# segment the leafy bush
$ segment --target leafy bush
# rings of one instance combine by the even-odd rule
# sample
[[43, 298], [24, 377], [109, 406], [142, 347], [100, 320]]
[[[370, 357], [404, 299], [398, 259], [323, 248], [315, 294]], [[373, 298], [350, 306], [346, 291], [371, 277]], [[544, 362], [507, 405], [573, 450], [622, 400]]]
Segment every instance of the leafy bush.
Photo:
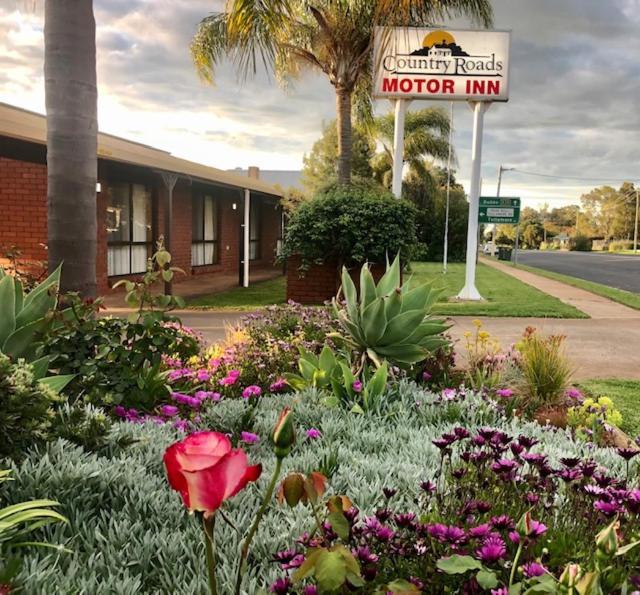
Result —
[[569, 247], [568, 245], [570, 251], [592, 251], [592, 240], [586, 236], [581, 234], [578, 234], [569, 240]]
[[579, 437], [602, 444], [605, 438], [609, 433], [612, 426], [619, 427], [622, 422], [622, 414], [616, 409], [612, 400], [604, 395], [596, 399], [587, 398], [579, 405], [572, 407], [568, 410], [567, 420], [570, 427], [574, 429]]
[[[360, 511], [360, 518], [371, 516], [380, 508], [393, 508], [393, 512], [426, 511], [426, 523], [461, 524], [464, 530], [485, 518], [458, 507], [469, 490], [469, 501], [484, 497], [495, 507], [487, 516], [506, 514], [517, 520], [517, 513], [528, 506], [524, 494], [541, 491], [535, 517], [547, 525], [549, 540], [537, 543], [549, 548], [552, 564], [589, 560], [595, 530], [608, 522], [595, 505], [599, 498], [583, 489], [595, 481], [587, 476], [591, 464], [581, 463], [582, 479], [564, 479], [572, 458], [588, 456], [608, 469], [596, 472], [602, 483], [624, 477], [623, 459], [610, 449], [589, 448], [583, 443], [573, 441], [568, 433], [506, 418], [491, 402], [469, 392], [449, 391], [436, 395], [422, 392], [413, 384], [402, 382], [396, 387], [395, 409], [382, 415], [348, 415], [340, 408], [328, 409], [313, 389], [296, 396], [272, 396], [258, 402], [252, 428], [261, 440], [250, 447], [250, 457], [265, 466], [260, 492], [276, 464], [267, 440], [282, 405], [294, 406], [300, 438], [286, 465], [305, 474], [327, 465], [331, 494], [346, 494]], [[206, 573], [202, 563], [202, 546], [194, 548], [190, 544], [200, 543], [200, 529], [185, 516], [180, 498], [168, 488], [161, 465], [162, 452], [177, 436], [169, 426], [119, 424], [111, 440], [136, 440], [126, 451], [105, 449], [98, 457], [62, 441], [50, 443], [14, 467], [16, 480], [6, 497], [14, 502], [55, 493], [70, 526], [50, 526], [34, 537], [67, 544], [74, 553], [60, 557], [45, 550], [30, 550], [16, 584], [27, 592], [98, 593], [176, 592], [197, 595], [206, 591]], [[296, 536], [314, 528], [307, 516], [273, 504], [257, 533], [245, 593], [259, 593], [283, 574], [271, 560], [277, 551], [290, 548]], [[518, 458], [517, 481], [506, 481], [491, 469], [496, 455], [507, 458], [511, 443], [499, 439], [487, 445], [453, 447], [443, 463], [440, 448], [432, 443], [460, 425], [475, 435], [489, 426], [519, 443], [518, 435], [541, 442], [527, 451], [540, 456], [539, 462], [555, 470], [542, 482], [538, 466]], [[201, 427], [236, 434], [250, 405], [240, 399], [229, 399], [203, 407]], [[219, 582], [224, 593], [233, 582], [239, 543], [236, 531], [219, 529]], [[226, 514], [243, 533], [249, 525], [259, 494], [247, 489], [230, 502]], [[447, 545], [434, 539], [432, 549], [422, 559], [437, 580], [443, 580], [434, 567]], [[463, 465], [462, 453], [469, 448], [472, 453], [488, 452], [489, 459]], [[420, 482], [439, 483], [438, 494], [430, 501]], [[417, 535], [386, 521], [392, 530], [417, 542]], [[381, 499], [384, 487], [397, 490], [390, 505]], [[630, 511], [623, 514], [624, 531], [634, 520]], [[307, 429], [316, 428], [322, 436], [307, 439]], [[473, 481], [480, 473], [489, 483]], [[372, 537], [371, 546], [377, 549], [381, 544]], [[422, 508], [413, 508], [416, 497]]]
[[51, 437], [55, 415], [53, 406], [62, 400], [54, 390], [40, 382], [34, 374], [33, 367], [22, 360], [14, 363], [5, 355], [0, 353], [0, 437], [0, 457], [16, 456], [32, 445]]
[[608, 250], [611, 252], [622, 251], [626, 251], [633, 250], [634, 246], [634, 242], [630, 240], [619, 240], [617, 241], [613, 241], [609, 243]]
[[525, 399], [524, 407], [531, 410], [541, 406], [557, 406], [569, 386], [573, 370], [564, 352], [564, 345], [565, 337], [560, 335], [541, 336], [534, 328], [529, 327], [525, 332], [523, 339], [515, 346], [520, 354], [519, 366], [523, 375]]
[[384, 263], [386, 255], [400, 253], [404, 261], [409, 261], [416, 241], [415, 209], [411, 203], [397, 199], [386, 190], [354, 185], [350, 186], [334, 186], [322, 192], [311, 201], [303, 203], [292, 216], [288, 224], [283, 249], [283, 257], [300, 256], [303, 270], [315, 263], [320, 263], [336, 258], [339, 263], [348, 266], [369, 262]]
[[42, 355], [50, 357], [50, 366], [63, 374], [75, 374], [74, 378], [65, 391], [72, 403], [79, 400], [99, 406], [120, 405], [148, 410], [152, 409], [159, 401], [168, 396], [166, 378], [160, 369], [163, 356], [169, 356], [185, 359], [199, 354], [200, 346], [198, 338], [190, 329], [182, 327], [177, 323], [170, 323], [149, 319], [139, 322], [131, 322], [117, 318], [96, 318], [91, 315], [80, 315], [56, 326], [48, 334], [41, 350]]

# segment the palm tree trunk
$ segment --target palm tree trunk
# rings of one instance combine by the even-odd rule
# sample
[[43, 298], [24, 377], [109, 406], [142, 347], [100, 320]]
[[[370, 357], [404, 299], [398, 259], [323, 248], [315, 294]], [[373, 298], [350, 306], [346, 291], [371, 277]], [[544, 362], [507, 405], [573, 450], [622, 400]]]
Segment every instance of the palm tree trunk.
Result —
[[352, 134], [351, 111], [351, 92], [338, 88], [336, 91], [336, 101], [338, 144], [338, 182], [341, 184], [351, 184], [352, 151]]
[[48, 215], [48, 265], [50, 272], [63, 262], [61, 291], [77, 291], [87, 298], [96, 295], [96, 249], [97, 245], [96, 196], [97, 164], [97, 102], [95, 24], [92, 0], [46, 0], [45, 5], [45, 53], [44, 66], [47, 121]]

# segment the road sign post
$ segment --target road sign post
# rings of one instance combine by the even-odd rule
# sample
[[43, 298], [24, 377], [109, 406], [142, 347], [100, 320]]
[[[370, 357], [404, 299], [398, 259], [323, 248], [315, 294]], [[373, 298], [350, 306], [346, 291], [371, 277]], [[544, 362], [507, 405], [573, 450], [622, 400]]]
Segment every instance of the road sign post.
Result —
[[520, 198], [514, 197], [479, 197], [479, 214], [478, 212], [479, 223], [504, 224], [516, 224], [519, 222], [521, 203]]

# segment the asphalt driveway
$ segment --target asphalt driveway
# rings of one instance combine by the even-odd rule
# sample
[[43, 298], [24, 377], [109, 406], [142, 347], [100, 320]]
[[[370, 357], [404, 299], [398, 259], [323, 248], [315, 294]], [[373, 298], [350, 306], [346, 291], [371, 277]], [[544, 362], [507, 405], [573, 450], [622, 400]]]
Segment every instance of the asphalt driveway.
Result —
[[518, 254], [518, 263], [547, 270], [602, 284], [615, 288], [640, 293], [640, 256], [630, 256], [602, 253], [551, 251], [523, 251]]

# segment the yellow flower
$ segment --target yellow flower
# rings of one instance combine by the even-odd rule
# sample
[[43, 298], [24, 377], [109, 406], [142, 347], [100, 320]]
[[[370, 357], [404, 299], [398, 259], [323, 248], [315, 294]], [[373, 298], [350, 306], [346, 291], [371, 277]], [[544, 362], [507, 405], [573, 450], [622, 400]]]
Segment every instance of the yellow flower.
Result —
[[463, 334], [464, 337], [466, 338], [470, 338], [472, 335], [473, 334], [469, 331], [465, 331]]
[[488, 340], [490, 337], [490, 333], [486, 331], [480, 331], [478, 334], [479, 339], [483, 341]]
[[475, 327], [477, 328], [481, 328], [483, 324], [482, 325], [482, 321], [478, 319], [474, 319], [472, 322]]
[[603, 406], [607, 408], [613, 408], [613, 403], [612, 401], [609, 397], [603, 396], [598, 399], [598, 405]]

